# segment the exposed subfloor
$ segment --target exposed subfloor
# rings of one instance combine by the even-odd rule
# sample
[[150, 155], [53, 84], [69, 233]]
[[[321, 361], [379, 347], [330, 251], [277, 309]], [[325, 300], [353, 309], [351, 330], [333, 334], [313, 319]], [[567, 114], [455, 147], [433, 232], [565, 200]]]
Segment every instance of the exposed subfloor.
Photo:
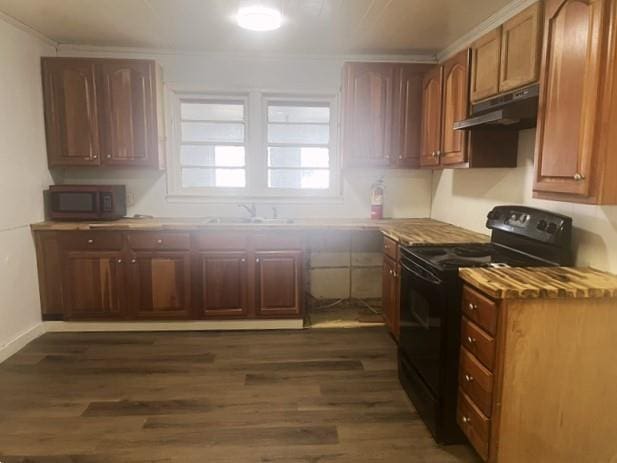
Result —
[[383, 327], [274, 332], [94, 333], [46, 333], [0, 366], [0, 462], [5, 463], [21, 462], [72, 463], [202, 462], [317, 463], [400, 462], [413, 463], [477, 462], [467, 446], [440, 447], [435, 444], [401, 388], [397, 379], [395, 345]]

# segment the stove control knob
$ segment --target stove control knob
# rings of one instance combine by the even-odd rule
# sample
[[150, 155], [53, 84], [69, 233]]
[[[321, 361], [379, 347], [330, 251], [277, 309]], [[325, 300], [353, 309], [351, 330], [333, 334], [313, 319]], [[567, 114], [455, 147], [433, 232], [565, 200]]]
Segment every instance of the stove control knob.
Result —
[[544, 220], [540, 220], [537, 226], [537, 229], [541, 231], [545, 231], [547, 227], [548, 223]]
[[547, 228], [546, 231], [551, 234], [554, 234], [557, 230], [557, 225], [554, 223], [550, 223]]

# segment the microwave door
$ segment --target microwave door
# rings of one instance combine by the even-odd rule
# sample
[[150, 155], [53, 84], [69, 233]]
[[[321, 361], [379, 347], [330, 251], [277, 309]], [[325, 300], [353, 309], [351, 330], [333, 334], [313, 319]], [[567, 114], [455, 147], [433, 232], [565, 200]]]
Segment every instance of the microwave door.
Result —
[[62, 214], [89, 214], [98, 215], [98, 192], [54, 192], [52, 195], [52, 207], [54, 212]]

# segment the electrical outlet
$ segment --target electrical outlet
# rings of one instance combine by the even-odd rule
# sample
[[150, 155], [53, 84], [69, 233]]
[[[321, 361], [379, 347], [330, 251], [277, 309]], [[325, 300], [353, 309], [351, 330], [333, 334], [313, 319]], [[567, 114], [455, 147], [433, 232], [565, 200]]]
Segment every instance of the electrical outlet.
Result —
[[126, 197], [127, 207], [131, 207], [135, 205], [135, 196], [133, 192], [127, 189], [126, 193]]

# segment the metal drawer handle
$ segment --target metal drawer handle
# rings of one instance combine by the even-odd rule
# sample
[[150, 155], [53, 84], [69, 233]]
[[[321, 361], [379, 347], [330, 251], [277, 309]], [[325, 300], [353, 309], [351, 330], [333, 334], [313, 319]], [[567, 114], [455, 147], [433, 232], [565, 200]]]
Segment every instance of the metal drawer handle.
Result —
[[465, 373], [464, 377], [467, 382], [470, 383], [475, 380], [474, 379], [473, 376], [466, 374]]
[[92, 239], [88, 239], [87, 242], [89, 244], [93, 244], [94, 242], [94, 240]]
[[474, 344], [476, 343], [476, 339], [470, 336], [467, 337], [467, 342], [470, 344]]
[[462, 419], [463, 423], [467, 424], [471, 424], [471, 419], [465, 416], [463, 416]]
[[468, 309], [471, 311], [474, 311], [478, 309], [478, 306], [477, 305], [473, 303], [469, 303], [468, 305]]

